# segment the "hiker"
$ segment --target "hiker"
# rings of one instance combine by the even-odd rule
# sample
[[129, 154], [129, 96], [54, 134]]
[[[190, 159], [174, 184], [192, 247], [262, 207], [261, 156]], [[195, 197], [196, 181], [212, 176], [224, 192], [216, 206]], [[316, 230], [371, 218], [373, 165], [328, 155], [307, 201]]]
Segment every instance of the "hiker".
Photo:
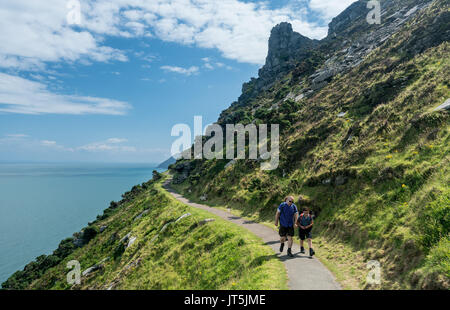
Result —
[[302, 214], [298, 217], [296, 224], [299, 228], [300, 248], [300, 253], [305, 253], [305, 248], [304, 250], [303, 244], [306, 237], [308, 239], [307, 240], [309, 248], [309, 254], [311, 258], [315, 253], [312, 247], [312, 227], [314, 223], [312, 215], [310, 214], [310, 210], [308, 207], [304, 207], [303, 210]]
[[296, 223], [298, 215], [298, 210], [294, 203], [294, 199], [292, 196], [288, 196], [282, 204], [278, 207], [275, 219], [275, 226], [278, 226], [278, 222], [280, 222], [279, 232], [281, 245], [280, 246], [280, 252], [283, 252], [285, 242], [287, 237], [288, 243], [288, 248], [287, 253], [289, 257], [293, 257], [292, 250], [291, 250], [293, 242], [294, 230], [294, 224]]

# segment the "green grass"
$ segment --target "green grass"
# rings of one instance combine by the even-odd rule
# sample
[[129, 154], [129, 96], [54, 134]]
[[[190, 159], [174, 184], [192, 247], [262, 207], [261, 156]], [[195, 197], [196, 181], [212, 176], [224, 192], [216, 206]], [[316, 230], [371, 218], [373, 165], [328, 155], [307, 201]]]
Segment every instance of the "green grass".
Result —
[[[94, 237], [86, 246], [77, 249], [56, 266], [48, 270], [27, 288], [34, 289], [106, 289], [113, 284], [113, 288], [129, 290], [133, 289], [230, 290], [287, 289], [287, 274], [283, 264], [262, 240], [244, 229], [205, 211], [187, 206], [177, 201], [161, 187], [162, 179], [157, 182], [149, 182], [148, 188], [110, 213], [107, 218], [97, 222], [92, 226], [97, 228], [108, 224], [108, 229]], [[102, 269], [82, 278], [81, 284], [72, 286], [67, 283], [66, 276], [69, 270], [64, 267], [70, 260], [78, 260], [83, 271], [109, 256]], [[118, 240], [129, 233], [138, 239], [122, 253], [116, 250], [119, 244]], [[191, 215], [169, 225], [165, 231], [159, 232], [165, 224], [175, 220], [187, 212]], [[208, 218], [215, 220], [202, 225], [198, 222]], [[139, 219], [133, 220], [145, 210], [150, 211]], [[111, 239], [115, 233], [119, 238]]]

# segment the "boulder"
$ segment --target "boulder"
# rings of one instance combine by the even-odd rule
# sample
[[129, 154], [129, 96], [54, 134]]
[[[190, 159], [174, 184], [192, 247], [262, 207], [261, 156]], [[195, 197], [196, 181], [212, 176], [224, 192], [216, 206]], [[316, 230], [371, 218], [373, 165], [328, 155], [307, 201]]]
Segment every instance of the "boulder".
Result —
[[216, 219], [209, 218], [207, 219], [202, 220], [197, 224], [201, 226], [202, 225], [204, 225], [210, 222], [216, 221], [214, 220]]
[[150, 243], [152, 243], [160, 236], [158, 234], [154, 236], [150, 241]]
[[417, 5], [415, 6], [406, 13], [405, 14], [404, 16], [406, 17], [410, 16], [410, 15], [415, 13], [418, 9], [418, 6]]
[[235, 164], [236, 162], [236, 160], [234, 159], [230, 161], [224, 166], [224, 169], [226, 169], [231, 166]]
[[311, 88], [314, 91], [319, 90], [323, 88], [327, 85], [328, 85], [328, 82], [326, 81], [322, 81], [320, 82], [316, 82], [318, 83], [314, 82], [312, 83]]
[[340, 175], [338, 175], [335, 179], [335, 185], [338, 186], [346, 184], [348, 180], [348, 178], [344, 176]]
[[131, 236], [129, 239], [127, 246], [127, 248], [131, 246], [133, 244], [134, 244], [137, 239], [137, 237]]
[[322, 180], [322, 184], [325, 185], [330, 185], [332, 180], [330, 179], [332, 178], [329, 178]]
[[162, 228], [160, 231], [160, 233], [164, 232], [171, 223], [172, 225], [172, 222], [168, 222], [170, 223], [166, 223]]
[[294, 102], [299, 102], [301, 100], [306, 96], [302, 93], [303, 94], [301, 94], [297, 96], [296, 96], [294, 100], [296, 101]]
[[101, 233], [109, 226], [104, 225], [100, 227], [99, 232]]
[[338, 73], [338, 70], [335, 68], [325, 68], [325, 69], [320, 71], [314, 75], [316, 77], [311, 81], [315, 84], [328, 80], [334, 76]]
[[175, 222], [176, 223], [180, 221], [182, 219], [191, 215], [190, 213], [185, 213], [187, 214], [184, 214], [178, 218]]
[[198, 198], [202, 201], [206, 201], [207, 199], [207, 195], [205, 194], [201, 196]]
[[103, 264], [97, 264], [89, 268], [84, 271], [83, 270], [82, 276], [86, 276], [94, 272], [95, 271], [96, 271], [103, 268]]
[[97, 264], [102, 264], [109, 260], [110, 258], [111, 257], [107, 257], [103, 259]]
[[135, 221], [141, 218], [142, 218], [142, 216], [150, 212], [150, 211], [151, 210], [147, 209], [145, 210], [137, 216], [136, 217], [134, 220]]
[[291, 92], [285, 97], [284, 101], [283, 99], [284, 102], [290, 100], [294, 100], [295, 96], [295, 94]]
[[131, 235], [131, 233], [129, 233], [123, 237], [119, 242], [122, 243], [128, 242], [129, 239]]
[[450, 98], [448, 99], [442, 104], [433, 110], [436, 111], [445, 110], [449, 110], [450, 108]]

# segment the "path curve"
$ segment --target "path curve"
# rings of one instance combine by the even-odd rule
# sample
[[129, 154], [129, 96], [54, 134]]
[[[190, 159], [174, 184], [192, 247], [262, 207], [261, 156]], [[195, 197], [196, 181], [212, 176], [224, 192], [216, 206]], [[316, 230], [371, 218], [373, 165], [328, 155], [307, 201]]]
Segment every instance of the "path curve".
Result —
[[286, 245], [283, 253], [279, 252], [280, 241], [277, 232], [270, 228], [261, 224], [241, 218], [223, 210], [192, 202], [179, 194], [169, 186], [170, 180], [168, 180], [162, 185], [174, 198], [183, 203], [192, 207], [202, 209], [219, 216], [226, 220], [234, 223], [245, 228], [261, 238], [268, 245], [272, 248], [279, 258], [284, 263], [288, 276], [288, 285], [291, 290], [340, 290], [341, 286], [336, 281], [332, 273], [316, 258], [311, 258], [307, 255], [298, 253], [300, 252], [298, 240], [294, 240], [294, 244], [292, 248], [293, 258], [288, 258], [286, 250]]

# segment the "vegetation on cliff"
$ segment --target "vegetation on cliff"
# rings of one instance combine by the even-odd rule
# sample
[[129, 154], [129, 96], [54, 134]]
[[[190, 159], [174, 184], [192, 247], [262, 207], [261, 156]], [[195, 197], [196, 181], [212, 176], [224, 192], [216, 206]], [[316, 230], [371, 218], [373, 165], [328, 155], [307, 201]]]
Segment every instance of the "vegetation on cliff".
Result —
[[[58, 249], [50, 256], [43, 256], [31, 263], [22, 271], [18, 271], [3, 284], [3, 289], [193, 289], [287, 289], [287, 277], [285, 269], [269, 247], [258, 238], [244, 229], [223, 220], [207, 212], [183, 205], [168, 194], [161, 186], [166, 176], [156, 174], [152, 180], [123, 195], [125, 199], [118, 203], [112, 203], [112, 208], [106, 209], [104, 215], [82, 231], [96, 231], [81, 247], [74, 246], [72, 237], [63, 241]], [[81, 284], [68, 284], [67, 275], [72, 269], [67, 269], [67, 263], [74, 260], [81, 264]]]
[[[236, 103], [222, 113], [218, 123], [223, 125], [229, 122], [281, 124], [280, 165], [276, 170], [268, 172], [259, 170], [259, 164], [251, 160], [239, 160], [225, 169], [228, 160], [182, 160], [170, 167], [180, 175], [179, 164], [190, 168], [179, 188], [192, 198], [207, 195], [210, 204], [235, 208], [243, 215], [262, 221], [271, 221], [276, 207], [287, 194], [306, 196], [318, 218], [315, 232], [319, 234], [323, 242], [345, 247], [355, 254], [349, 263], [359, 270], [354, 275], [360, 288], [394, 288], [448, 289], [450, 285], [450, 183], [449, 176], [450, 126], [448, 110], [434, 110], [450, 97], [449, 82], [450, 71], [449, 8], [447, 1], [408, 1], [409, 6], [424, 5], [410, 20], [403, 20], [400, 27], [394, 19], [392, 26], [393, 33], [351, 68], [326, 69], [329, 63], [339, 63], [341, 51], [338, 44], [352, 46], [351, 39], [358, 36], [353, 30], [348, 37], [327, 38], [309, 58], [298, 59], [297, 68], [289, 71], [271, 88], [241, 103]], [[372, 259], [379, 260], [382, 268], [382, 286], [371, 286], [365, 282], [365, 263]], [[329, 263], [339, 265], [339, 253], [330, 255]], [[305, 69], [305, 64], [314, 64], [315, 75]], [[402, 10], [409, 16], [410, 6]]]

